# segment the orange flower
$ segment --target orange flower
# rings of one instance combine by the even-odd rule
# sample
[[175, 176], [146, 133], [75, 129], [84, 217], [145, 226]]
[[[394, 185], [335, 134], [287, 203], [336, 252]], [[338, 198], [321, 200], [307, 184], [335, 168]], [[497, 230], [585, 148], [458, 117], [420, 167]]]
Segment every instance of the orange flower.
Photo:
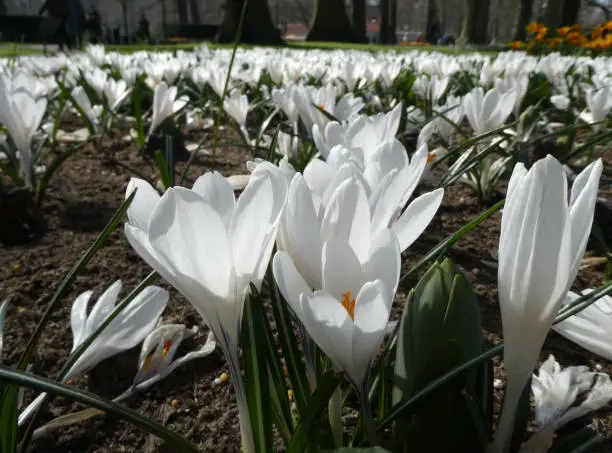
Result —
[[533, 21], [535, 22], [530, 23], [526, 28], [529, 33], [538, 33], [540, 29], [541, 25], [537, 22]]
[[521, 49], [526, 46], [524, 42], [519, 40], [520, 41], [513, 41], [510, 43], [510, 47], [515, 50]]
[[553, 37], [555, 38], [551, 38], [548, 42], [548, 47], [552, 49], [557, 48], [562, 42], [562, 38], [558, 37]]
[[557, 29], [557, 34], [562, 37], [565, 37], [571, 31], [571, 27], [567, 26], [563, 27], [561, 27]]

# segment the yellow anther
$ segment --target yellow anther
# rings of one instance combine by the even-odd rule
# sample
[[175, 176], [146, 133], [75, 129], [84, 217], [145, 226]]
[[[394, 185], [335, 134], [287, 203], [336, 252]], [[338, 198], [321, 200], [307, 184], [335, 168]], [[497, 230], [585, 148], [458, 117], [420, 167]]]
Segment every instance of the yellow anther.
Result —
[[350, 317], [354, 320], [354, 315], [355, 303], [356, 303], [355, 299], [351, 299], [351, 291], [347, 291], [349, 292], [344, 293], [343, 296], [342, 304], [347, 311]]

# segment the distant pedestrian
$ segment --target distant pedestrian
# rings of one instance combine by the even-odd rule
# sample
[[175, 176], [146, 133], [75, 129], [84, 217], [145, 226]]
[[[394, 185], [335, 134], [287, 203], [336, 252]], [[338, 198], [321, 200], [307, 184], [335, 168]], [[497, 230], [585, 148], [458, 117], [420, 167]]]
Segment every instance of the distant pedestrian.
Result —
[[60, 51], [64, 51], [64, 46], [67, 45], [66, 23], [69, 13], [69, 6], [67, 0], [45, 0], [45, 1], [37, 13], [41, 15], [47, 11], [47, 17], [43, 22], [43, 33], [45, 37], [44, 48], [46, 54], [46, 46], [49, 37], [51, 42], [55, 42], [58, 46]]

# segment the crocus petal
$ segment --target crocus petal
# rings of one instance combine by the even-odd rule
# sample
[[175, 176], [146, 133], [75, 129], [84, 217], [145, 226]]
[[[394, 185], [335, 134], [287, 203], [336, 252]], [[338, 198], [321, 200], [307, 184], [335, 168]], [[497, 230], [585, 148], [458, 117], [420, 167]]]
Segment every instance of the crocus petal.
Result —
[[80, 294], [72, 305], [71, 312], [71, 328], [73, 337], [73, 341], [72, 352], [84, 341], [87, 336], [86, 328], [87, 314], [87, 309], [88, 303], [94, 291], [89, 290]]
[[179, 187], [175, 187], [167, 190], [152, 215], [149, 233], [149, 240], [156, 256], [174, 267], [179, 275], [188, 276], [208, 288], [219, 297], [226, 298], [233, 293], [234, 275], [231, 250], [223, 220], [218, 212], [193, 191]]
[[354, 298], [364, 282], [364, 277], [359, 260], [352, 248], [347, 243], [340, 240], [332, 239], [323, 243], [323, 288], [326, 292], [340, 301], [344, 298], [345, 294], [349, 293], [349, 297]]
[[426, 193], [413, 200], [392, 227], [398, 238], [400, 249], [403, 253], [420, 236], [430, 223], [435, 215], [440, 206], [443, 199], [444, 190], [440, 188], [430, 192]]
[[302, 311], [299, 307], [300, 299], [300, 294], [312, 294], [312, 290], [308, 286], [298, 271], [290, 256], [284, 252], [280, 251], [275, 254], [272, 265], [273, 272], [278, 288], [285, 299], [295, 311]]
[[194, 184], [192, 190], [197, 193], [219, 213], [223, 219], [225, 227], [229, 228], [235, 206], [235, 198], [233, 188], [226, 178], [217, 172], [209, 172], [199, 177]]
[[358, 385], [363, 381], [369, 368], [371, 362], [376, 355], [383, 340], [390, 313], [390, 308], [386, 302], [386, 288], [381, 280], [365, 283], [357, 295], [354, 312], [354, 326], [352, 342], [353, 360], [353, 380]]
[[144, 231], [148, 231], [151, 216], [160, 199], [158, 192], [147, 182], [141, 179], [135, 178], [131, 178], [126, 190], [126, 198], [130, 196], [134, 190], [138, 190], [127, 211], [128, 220], [130, 224]]
[[350, 375], [352, 374], [352, 339], [354, 324], [347, 311], [339, 301], [326, 292], [318, 291], [312, 295], [302, 294], [300, 303], [302, 308], [302, 321], [306, 329], [314, 341], [329, 358], [340, 368]]
[[104, 321], [109, 314], [113, 311], [122, 288], [122, 284], [121, 280], [117, 280], [102, 294], [92, 309], [86, 323], [86, 336], [91, 335]]

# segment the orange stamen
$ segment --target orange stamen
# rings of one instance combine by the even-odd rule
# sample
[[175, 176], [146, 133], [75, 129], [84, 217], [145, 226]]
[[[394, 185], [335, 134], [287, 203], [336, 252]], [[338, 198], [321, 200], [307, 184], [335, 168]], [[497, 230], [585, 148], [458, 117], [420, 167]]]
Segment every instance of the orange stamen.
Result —
[[435, 161], [436, 156], [432, 153], [428, 153], [427, 159], [427, 163], [429, 163], [433, 161], [434, 159]]
[[355, 304], [356, 303], [355, 299], [351, 299], [351, 291], [347, 292], [343, 294], [343, 299], [341, 302], [344, 307], [347, 311], [352, 320], [354, 320], [354, 316]]
[[319, 108], [322, 110], [325, 110], [325, 106], [323, 104], [319, 104]]

